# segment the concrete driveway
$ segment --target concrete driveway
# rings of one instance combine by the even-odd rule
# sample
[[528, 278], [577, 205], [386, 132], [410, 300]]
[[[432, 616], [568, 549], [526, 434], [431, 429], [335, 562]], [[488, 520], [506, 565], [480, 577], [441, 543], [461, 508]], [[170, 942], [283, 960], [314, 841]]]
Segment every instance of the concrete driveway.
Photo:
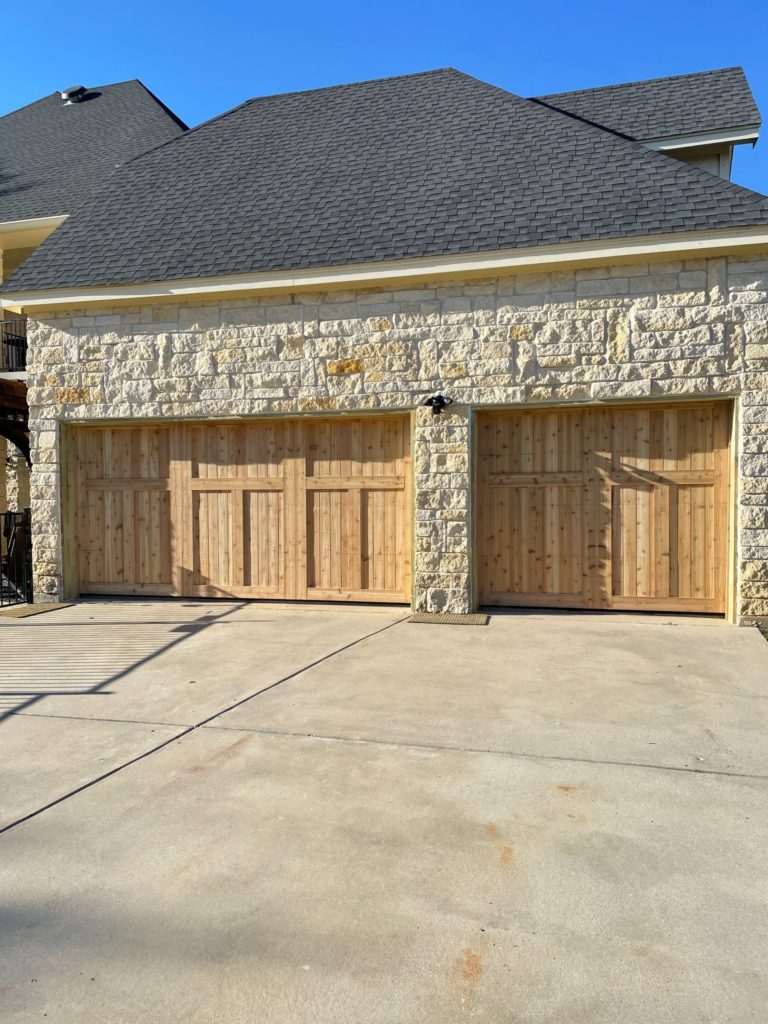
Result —
[[768, 807], [768, 645], [757, 632], [703, 619], [559, 614], [500, 614], [486, 628], [406, 623], [401, 609], [95, 600], [35, 618], [0, 621], [1, 768], [0, 813], [0, 1019], [9, 1024], [47, 1019], [60, 1024], [241, 1024], [430, 1024], [469, 1020], [500, 1024], [765, 1023], [768, 1003], [768, 888], [765, 871]]

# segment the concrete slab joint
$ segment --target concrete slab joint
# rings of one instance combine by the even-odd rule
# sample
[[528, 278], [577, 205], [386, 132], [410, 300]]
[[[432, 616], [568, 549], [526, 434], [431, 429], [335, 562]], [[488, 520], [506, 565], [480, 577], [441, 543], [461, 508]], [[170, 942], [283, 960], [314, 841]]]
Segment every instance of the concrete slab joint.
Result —
[[[184, 302], [41, 314], [30, 322], [29, 394], [33, 473], [35, 568], [38, 600], [62, 597], [62, 544], [58, 499], [61, 470], [60, 425], [85, 421], [187, 419], [416, 410], [414, 433], [414, 605], [418, 611], [472, 611], [472, 418], [477, 409], [543, 404], [672, 400], [690, 397], [734, 397], [740, 407], [734, 449], [739, 468], [734, 577], [736, 618], [747, 622], [768, 612], [768, 253], [741, 258], [687, 259], [425, 284], [402, 290], [388, 288], [289, 294], [194, 303]], [[457, 403], [437, 418], [419, 404], [435, 390], [450, 395]]]

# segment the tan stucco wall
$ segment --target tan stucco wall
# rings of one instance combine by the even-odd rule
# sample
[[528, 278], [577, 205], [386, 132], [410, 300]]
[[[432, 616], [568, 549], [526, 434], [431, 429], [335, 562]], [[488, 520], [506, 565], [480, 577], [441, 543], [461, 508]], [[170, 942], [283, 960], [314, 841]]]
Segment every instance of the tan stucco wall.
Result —
[[0, 251], [0, 281], [9, 277], [34, 250], [35, 246], [26, 248], [7, 249]]
[[419, 408], [414, 439], [416, 515], [415, 596], [417, 608], [466, 610], [471, 606], [471, 452], [474, 409], [547, 403], [567, 404], [729, 395], [737, 398], [739, 467], [736, 607], [741, 619], [768, 613], [768, 254], [757, 258], [672, 261], [527, 274], [461, 283], [434, 283], [412, 288], [295, 294], [194, 304], [173, 304], [51, 314], [30, 324], [29, 400], [32, 441], [36, 588], [43, 599], [61, 595], [60, 470], [58, 431], [60, 423], [112, 419], [229, 417], [415, 408], [430, 392], [444, 391], [457, 402], [439, 421]]

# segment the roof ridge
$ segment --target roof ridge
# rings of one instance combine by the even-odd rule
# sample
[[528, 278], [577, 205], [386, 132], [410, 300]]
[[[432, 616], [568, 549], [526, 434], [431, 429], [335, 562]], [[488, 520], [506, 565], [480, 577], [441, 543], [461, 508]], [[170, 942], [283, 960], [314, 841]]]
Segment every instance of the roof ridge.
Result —
[[276, 93], [249, 98], [234, 106], [190, 128], [180, 135], [165, 141], [133, 155], [120, 166], [124, 166], [166, 146], [188, 138], [198, 131], [226, 118], [251, 105], [265, 101], [295, 96], [337, 91], [369, 84], [422, 77], [448, 72], [460, 75], [464, 74], [451, 66], [425, 71], [345, 83], [306, 90], [295, 90], [283, 93]]
[[[98, 85], [86, 86], [85, 88], [87, 92], [109, 89], [119, 86], [136, 83], [140, 85], [146, 92], [162, 106], [165, 106], [144, 84], [141, 80], [136, 78]], [[54, 90], [54, 91], [19, 107], [0, 115], [0, 121], [26, 110], [31, 107], [50, 99], [61, 96], [61, 90]]]
[[252, 97], [248, 102], [259, 102], [274, 99], [281, 99], [292, 96], [301, 95], [309, 95], [324, 92], [329, 92], [355, 88], [360, 86], [409, 79], [419, 78], [448, 72], [467, 77], [472, 77], [451, 66], [444, 66], [423, 71], [377, 77], [349, 82], [344, 82], [333, 85], [315, 87], [311, 89], [293, 90], [287, 92], [273, 93]]
[[18, 108], [9, 111], [4, 114], [0, 115], [0, 121], [26, 110], [53, 97], [58, 94], [56, 90], [53, 92], [45, 95]]
[[703, 71], [684, 73], [686, 74], [663, 76], [654, 78], [640, 79], [582, 88], [528, 97], [532, 100], [537, 100], [553, 99], [557, 97], [571, 96], [582, 93], [620, 89], [631, 86], [663, 83], [693, 78], [699, 78], [728, 71], [740, 71], [745, 74], [743, 66], [739, 65], [734, 65], [725, 67], [714, 68]]

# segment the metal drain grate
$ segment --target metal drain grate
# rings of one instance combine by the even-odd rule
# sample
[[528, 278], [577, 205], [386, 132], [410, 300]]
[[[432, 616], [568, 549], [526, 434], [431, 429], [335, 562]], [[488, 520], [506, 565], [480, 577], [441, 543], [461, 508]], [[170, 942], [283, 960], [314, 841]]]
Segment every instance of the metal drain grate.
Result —
[[434, 624], [463, 625], [477, 626], [488, 624], [489, 618], [487, 614], [479, 613], [465, 614], [444, 612], [446, 613], [416, 613], [409, 617], [409, 622]]

